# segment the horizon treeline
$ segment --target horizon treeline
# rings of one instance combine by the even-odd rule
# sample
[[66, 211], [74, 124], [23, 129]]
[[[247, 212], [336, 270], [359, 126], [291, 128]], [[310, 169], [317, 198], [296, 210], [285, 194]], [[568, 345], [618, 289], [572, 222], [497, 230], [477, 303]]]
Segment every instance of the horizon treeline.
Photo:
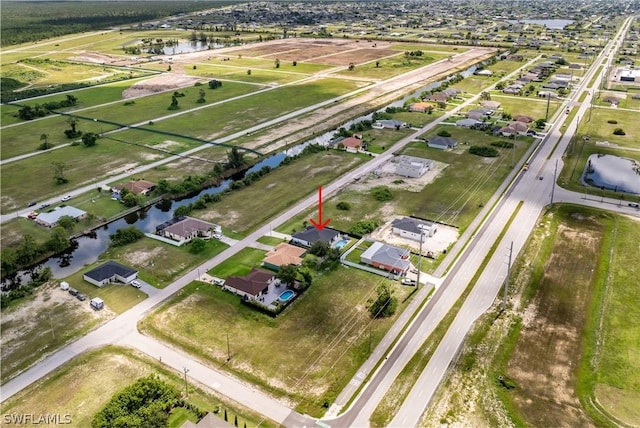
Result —
[[208, 0], [204, 1], [190, 0], [160, 0], [114, 1], [107, 2], [90, 0], [76, 1], [3, 1], [0, 22], [0, 46], [4, 47], [29, 42], [34, 42], [64, 35], [110, 28], [114, 26], [131, 24], [168, 17], [173, 15], [220, 7], [239, 2], [230, 0]]

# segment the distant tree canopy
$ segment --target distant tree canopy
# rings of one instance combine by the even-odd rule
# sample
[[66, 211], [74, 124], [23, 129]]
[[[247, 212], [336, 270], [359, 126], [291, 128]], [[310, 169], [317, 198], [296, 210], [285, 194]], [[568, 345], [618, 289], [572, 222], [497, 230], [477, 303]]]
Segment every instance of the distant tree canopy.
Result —
[[[130, 23], [137, 23], [162, 18], [180, 13], [201, 10], [203, 5], [198, 2], [179, 0], [169, 2], [157, 0], [153, 0], [142, 2], [107, 2], [91, 0], [77, 2], [48, 2], [45, 13], [40, 7], [36, 7], [30, 2], [2, 2], [2, 29], [0, 41], [2, 47], [28, 42], [33, 42], [63, 35], [98, 30]], [[226, 2], [220, 2], [220, 7], [224, 6]]]

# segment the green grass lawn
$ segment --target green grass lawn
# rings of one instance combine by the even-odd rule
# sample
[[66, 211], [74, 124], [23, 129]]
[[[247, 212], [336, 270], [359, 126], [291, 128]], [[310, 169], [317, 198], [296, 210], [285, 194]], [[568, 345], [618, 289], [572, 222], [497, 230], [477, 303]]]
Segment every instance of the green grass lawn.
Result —
[[394, 282], [354, 269], [339, 268], [315, 278], [313, 285], [282, 314], [276, 318], [272, 318], [240, 303], [239, 297], [216, 287], [193, 283], [186, 287], [183, 293], [142, 321], [141, 328], [161, 338], [166, 339], [214, 364], [225, 362], [227, 355], [227, 332], [232, 357], [227, 369], [278, 396], [283, 396], [297, 404], [297, 411], [318, 416], [323, 412], [322, 403], [326, 400], [331, 403], [368, 355], [369, 337], [365, 332], [371, 327], [373, 347], [393, 322], [391, 318], [371, 322], [366, 306], [379, 284], [387, 283], [394, 289], [400, 303], [399, 310], [403, 309], [406, 290]]
[[[367, 150], [373, 153], [382, 153], [398, 141], [414, 132], [413, 130], [406, 128], [401, 128], [400, 130], [382, 129], [372, 129], [362, 132], [363, 140], [367, 142]], [[433, 117], [433, 115], [425, 115], [425, 117]], [[394, 114], [394, 119], [401, 120], [395, 116]]]
[[206, 241], [206, 247], [201, 253], [195, 254], [189, 252], [189, 244], [178, 247], [146, 237], [136, 242], [122, 247], [109, 248], [100, 257], [104, 259], [112, 258], [139, 271], [139, 277], [146, 282], [158, 288], [164, 288], [176, 278], [225, 250], [229, 246], [216, 239]]
[[413, 43], [409, 43], [405, 44], [401, 43], [392, 43], [391, 49], [401, 50], [402, 51], [410, 51], [421, 50], [424, 52], [440, 52], [452, 54], [467, 52], [470, 49], [466, 47], [451, 46], [447, 45], [441, 45]]
[[[200, 64], [196, 70], [185, 66], [185, 72], [189, 74], [205, 78], [231, 80], [249, 83], [262, 84], [281, 84], [294, 82], [311, 76], [307, 74], [282, 72], [274, 69], [252, 68], [245, 68], [236, 66], [220, 65], [212, 65], [206, 64], [201, 66]], [[248, 74], [248, 70], [251, 70], [251, 74]]]
[[[530, 144], [532, 138], [520, 138], [515, 141], [517, 151], [513, 154], [510, 149], [502, 149], [500, 157], [491, 159], [478, 157], [467, 152], [468, 145], [483, 144], [495, 141], [508, 141], [504, 138], [489, 137], [483, 132], [451, 127], [445, 127], [459, 143], [455, 151], [444, 151], [428, 148], [424, 142], [416, 142], [410, 144], [400, 153], [431, 159], [447, 165], [437, 178], [418, 193], [404, 190], [401, 184], [390, 186], [394, 199], [385, 203], [378, 201], [366, 190], [346, 188], [338, 194], [327, 199], [323, 207], [323, 215], [332, 220], [332, 226], [342, 230], [348, 230], [353, 222], [363, 219], [375, 219], [382, 222], [388, 220], [391, 212], [395, 215], [413, 215], [458, 226], [463, 230], [474, 218], [512, 168], [513, 160], [518, 161]], [[301, 230], [303, 222], [314, 214], [311, 210], [303, 214], [295, 217], [278, 228], [279, 232], [290, 233], [294, 230]], [[336, 208], [336, 203], [344, 200], [352, 205], [350, 211], [341, 211]], [[364, 177], [358, 185], [365, 183], [372, 187], [376, 185], [376, 177]], [[433, 130], [430, 135], [435, 135], [444, 125]]]
[[[501, 103], [501, 111], [511, 114], [512, 116], [521, 115], [533, 116], [534, 120], [545, 118], [547, 106], [547, 99], [536, 97], [534, 93], [529, 96], [524, 97], [501, 95], [492, 95], [492, 100]], [[551, 100], [549, 103], [549, 117], [551, 118], [553, 115], [561, 105], [560, 101]]]
[[[56, 195], [62, 194], [67, 191], [82, 185], [91, 185], [96, 180], [112, 174], [116, 171], [122, 171], [166, 157], [167, 154], [137, 145], [129, 144], [109, 138], [101, 138], [94, 147], [88, 148], [81, 144], [77, 146], [70, 146], [43, 154], [7, 164], [2, 167], [3, 198], [1, 208], [2, 213], [25, 206], [28, 201], [36, 201]], [[54, 180], [54, 162], [62, 162], [66, 167], [64, 173], [69, 182], [63, 185], [57, 185]], [[118, 140], [131, 136], [129, 141], [144, 145], [144, 141], [134, 139], [133, 135], [140, 135], [140, 131], [127, 131], [127, 134], [118, 134]], [[158, 135], [148, 135], [159, 143], [165, 139]], [[25, 185], [25, 183], [33, 183], [33, 177], [40, 177], [36, 185]], [[171, 147], [180, 150], [180, 144]], [[185, 144], [182, 149], [190, 146]], [[127, 157], [122, 157], [125, 152]]]
[[352, 77], [372, 78], [382, 80], [419, 68], [437, 61], [450, 55], [434, 53], [429, 52], [420, 57], [411, 57], [407, 60], [403, 52], [390, 58], [383, 58], [379, 60], [378, 68], [376, 65], [376, 61], [372, 61], [365, 64], [359, 65], [352, 70], [345, 70], [334, 74]]
[[[216, 89], [211, 89], [206, 85], [186, 87], [173, 92], [168, 92], [135, 99], [133, 105], [125, 105], [125, 99], [121, 105], [100, 107], [83, 111], [78, 115], [125, 124], [133, 124], [150, 120], [189, 109], [202, 107], [234, 97], [252, 92], [258, 89], [254, 85], [232, 82], [224, 82], [223, 86]], [[179, 110], [168, 110], [172, 100], [172, 96], [174, 92], [178, 92], [185, 95], [177, 98]], [[200, 89], [205, 92], [205, 103], [198, 103]]]
[[246, 233], [263, 224], [286, 208], [303, 198], [316, 191], [318, 186], [329, 182], [370, 158], [363, 155], [356, 155], [339, 151], [325, 151], [305, 156], [287, 165], [280, 166], [250, 186], [232, 192], [224, 195], [221, 201], [213, 204], [205, 211], [193, 211], [192, 216], [209, 219], [229, 229], [242, 233]]
[[243, 249], [235, 255], [221, 263], [209, 271], [210, 274], [219, 278], [226, 278], [230, 276], [243, 276], [249, 273], [252, 269], [260, 267], [267, 252], [263, 250], [248, 247]]
[[208, 139], [231, 134], [273, 118], [347, 93], [359, 87], [359, 82], [331, 79], [319, 79], [311, 82], [281, 87], [235, 101], [226, 103], [206, 109], [189, 113], [188, 117], [178, 117], [155, 123], [152, 129], [163, 130]]
[[413, 127], [423, 127], [428, 124], [432, 122], [443, 115], [443, 111], [435, 109], [432, 114], [417, 112], [401, 112], [392, 114], [393, 119], [405, 122]]
[[[118, 101], [122, 101], [122, 92], [141, 79], [130, 79], [92, 87], [75, 90], [68, 93], [78, 98], [77, 105], [71, 108], [59, 109], [65, 111], [80, 109]], [[15, 123], [28, 123], [13, 116], [17, 113], [20, 107], [12, 105], [1, 105], [0, 110], [2, 125], [3, 126]], [[47, 102], [64, 100], [67, 96], [59, 94], [55, 94], [49, 96], [38, 98], [37, 101], [16, 101], [15, 103], [28, 105], [43, 104]]]
[[258, 238], [257, 242], [268, 245], [274, 246], [274, 247], [283, 242], [286, 242], [282, 240], [284, 239], [268, 236], [263, 236], [259, 238]]
[[[131, 384], [137, 379], [155, 373], [163, 380], [170, 383], [179, 391], [184, 391], [184, 382], [181, 374], [168, 369], [156, 360], [127, 348], [110, 346], [86, 352], [73, 359], [48, 376], [39, 380], [30, 386], [22, 393], [16, 395], [3, 403], [2, 418], [12, 413], [41, 415], [70, 414], [72, 427], [89, 427], [94, 416], [111, 398], [116, 393]], [[237, 415], [239, 425], [275, 427], [275, 424], [250, 410], [219, 396], [206, 392], [190, 383], [187, 402], [195, 405], [205, 412], [214, 412], [218, 409], [221, 424], [224, 410], [232, 422]], [[169, 419], [171, 426], [176, 426], [176, 420], [191, 418], [180, 412]]]

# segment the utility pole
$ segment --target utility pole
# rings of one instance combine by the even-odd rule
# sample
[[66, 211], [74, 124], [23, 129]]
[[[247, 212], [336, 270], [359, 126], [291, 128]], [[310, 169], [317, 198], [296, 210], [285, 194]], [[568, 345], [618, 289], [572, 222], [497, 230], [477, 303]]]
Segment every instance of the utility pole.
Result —
[[226, 335], [227, 341], [227, 347], [228, 353], [227, 362], [230, 361], [231, 357], [230, 350], [230, 346], [229, 335], [227, 331]]
[[189, 369], [185, 367], [183, 367], [184, 374], [185, 390], [185, 394], [187, 398], [188, 396], [188, 387], [187, 378], [187, 374], [189, 371]]
[[508, 291], [510, 278], [511, 265], [512, 259], [513, 245], [513, 241], [512, 241], [510, 246], [509, 255], [508, 267], [506, 280], [505, 284], [503, 300], [502, 308], [503, 312], [506, 308]]
[[554, 193], [556, 182], [557, 168], [558, 164], [558, 160], [556, 158], [554, 173], [552, 184], [551, 199], [551, 204], [553, 204], [554, 197]]
[[546, 108], [545, 121], [545, 125], [547, 121], [548, 122], [549, 111], [550, 105], [550, 98], [551, 94], [549, 91], [547, 94], [547, 103]]
[[422, 248], [424, 237], [424, 230], [423, 228], [419, 226], [421, 232], [420, 233], [419, 253], [418, 266], [418, 270], [416, 284], [416, 289], [418, 289], [420, 285], [421, 265], [423, 246]]

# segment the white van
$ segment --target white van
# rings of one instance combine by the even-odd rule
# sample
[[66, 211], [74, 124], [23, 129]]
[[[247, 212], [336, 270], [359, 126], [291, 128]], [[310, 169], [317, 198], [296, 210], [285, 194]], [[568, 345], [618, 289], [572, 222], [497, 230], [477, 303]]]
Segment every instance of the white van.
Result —
[[104, 308], [104, 301], [100, 298], [96, 297], [96, 298], [91, 299], [90, 304], [91, 307], [97, 310], [100, 310]]
[[70, 286], [68, 282], [64, 282], [64, 281], [60, 283], [60, 289], [66, 291], [68, 290]]

